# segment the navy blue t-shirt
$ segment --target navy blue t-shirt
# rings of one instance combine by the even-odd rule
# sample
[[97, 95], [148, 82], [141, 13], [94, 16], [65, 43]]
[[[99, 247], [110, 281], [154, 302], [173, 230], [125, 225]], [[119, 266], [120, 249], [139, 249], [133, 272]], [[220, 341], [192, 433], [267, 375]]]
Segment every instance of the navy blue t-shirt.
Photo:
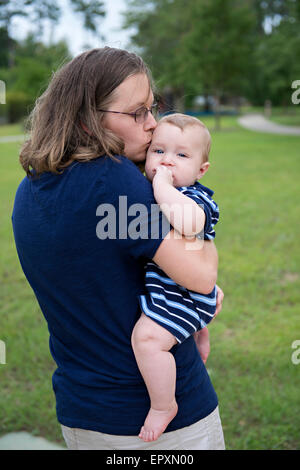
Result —
[[[149, 397], [135, 360], [131, 345], [131, 332], [140, 314], [138, 296], [144, 293], [144, 263], [153, 257], [167, 231], [160, 212], [152, 210], [155, 204], [151, 185], [133, 163], [124, 157], [119, 157], [119, 163], [107, 157], [101, 157], [89, 162], [74, 162], [60, 174], [44, 173], [38, 178], [24, 178], [17, 190], [12, 219], [16, 246], [23, 270], [35, 294], [47, 322], [50, 335], [50, 350], [57, 366], [52, 378], [58, 421], [67, 426], [120, 435], [137, 435], [149, 409]], [[178, 414], [168, 427], [167, 432], [192, 424], [212, 412], [217, 405], [217, 397], [192, 337], [183, 344], [172, 349], [177, 365], [176, 397], [179, 405]], [[150, 226], [150, 221], [160, 222], [160, 231]]]

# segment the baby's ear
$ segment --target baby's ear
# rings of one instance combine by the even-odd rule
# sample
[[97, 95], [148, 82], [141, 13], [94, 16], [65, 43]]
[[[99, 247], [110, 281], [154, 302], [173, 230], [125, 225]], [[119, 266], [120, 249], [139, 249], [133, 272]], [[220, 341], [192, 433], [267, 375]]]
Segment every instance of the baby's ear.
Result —
[[206, 162], [202, 163], [199, 171], [197, 179], [199, 179], [203, 177], [208, 170], [210, 165], [210, 163], [209, 162]]

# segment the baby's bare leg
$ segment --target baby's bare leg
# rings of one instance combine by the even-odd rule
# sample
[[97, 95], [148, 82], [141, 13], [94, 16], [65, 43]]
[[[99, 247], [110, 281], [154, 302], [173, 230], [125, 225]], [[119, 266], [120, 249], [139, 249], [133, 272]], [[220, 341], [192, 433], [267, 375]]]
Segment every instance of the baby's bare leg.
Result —
[[142, 313], [141, 317], [135, 326], [132, 335], [132, 345], [138, 366], [145, 382], [151, 401], [151, 407], [141, 430], [139, 437], [146, 441], [151, 441], [155, 440], [163, 433], [167, 426], [177, 413], [177, 404], [175, 399], [176, 367], [175, 361], [173, 356], [169, 351], [176, 343], [175, 337], [168, 331]]

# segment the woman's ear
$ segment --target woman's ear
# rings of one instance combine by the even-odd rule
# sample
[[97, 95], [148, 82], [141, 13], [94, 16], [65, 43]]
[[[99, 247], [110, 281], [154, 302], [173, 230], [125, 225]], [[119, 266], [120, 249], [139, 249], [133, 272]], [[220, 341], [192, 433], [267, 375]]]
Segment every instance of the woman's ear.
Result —
[[209, 162], [204, 162], [203, 164], [202, 162], [197, 178], [198, 179], [202, 178], [207, 171], [208, 171], [210, 164]]

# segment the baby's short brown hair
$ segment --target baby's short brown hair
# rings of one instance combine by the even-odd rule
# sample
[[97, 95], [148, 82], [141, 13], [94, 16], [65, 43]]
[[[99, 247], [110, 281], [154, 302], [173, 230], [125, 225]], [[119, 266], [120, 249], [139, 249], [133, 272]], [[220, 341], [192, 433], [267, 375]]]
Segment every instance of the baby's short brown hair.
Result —
[[160, 119], [158, 124], [166, 123], [171, 124], [176, 126], [182, 130], [189, 126], [198, 126], [203, 132], [204, 130], [203, 136], [204, 135], [203, 141], [202, 156], [203, 162], [207, 162], [208, 160], [210, 150], [211, 146], [211, 137], [209, 132], [207, 128], [202, 121], [194, 117], [184, 114], [178, 113], [174, 113], [176, 114], [172, 114], [164, 116]]

